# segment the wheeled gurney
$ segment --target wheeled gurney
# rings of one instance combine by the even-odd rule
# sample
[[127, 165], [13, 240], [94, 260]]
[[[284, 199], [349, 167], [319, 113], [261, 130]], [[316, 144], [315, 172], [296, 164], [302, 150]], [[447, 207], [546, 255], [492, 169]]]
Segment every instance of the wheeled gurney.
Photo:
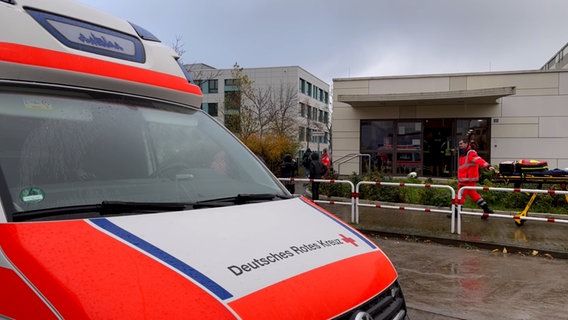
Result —
[[[536, 184], [538, 189], [543, 189], [543, 185], [559, 186], [561, 190], [566, 191], [568, 182], [568, 169], [556, 169], [548, 170], [545, 165], [537, 170], [521, 170], [517, 167], [512, 170], [508, 167], [509, 163], [508, 161], [505, 167], [495, 176], [494, 181], [502, 182], [506, 184], [513, 184], [515, 189], [520, 189], [527, 184]], [[531, 206], [535, 200], [538, 193], [533, 192], [530, 199], [523, 210], [515, 216], [515, 222], [518, 226], [522, 226], [525, 221], [522, 217], [526, 217]], [[568, 194], [564, 194], [565, 198], [568, 204]], [[549, 194], [553, 194], [554, 190], [550, 190]], [[500, 163], [500, 170], [502, 165]]]

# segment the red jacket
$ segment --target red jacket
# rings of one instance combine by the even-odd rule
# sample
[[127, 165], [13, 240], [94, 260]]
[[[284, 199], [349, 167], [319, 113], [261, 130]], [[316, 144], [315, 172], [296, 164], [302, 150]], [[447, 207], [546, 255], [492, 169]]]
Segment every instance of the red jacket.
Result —
[[479, 179], [479, 172], [478, 167], [488, 168], [491, 165], [478, 155], [476, 151], [469, 147], [465, 150], [460, 150], [459, 160], [458, 175], [458, 183], [466, 183], [477, 182]]
[[327, 153], [323, 153], [322, 155], [321, 162], [327, 167], [331, 166], [330, 165], [330, 161], [329, 157]]

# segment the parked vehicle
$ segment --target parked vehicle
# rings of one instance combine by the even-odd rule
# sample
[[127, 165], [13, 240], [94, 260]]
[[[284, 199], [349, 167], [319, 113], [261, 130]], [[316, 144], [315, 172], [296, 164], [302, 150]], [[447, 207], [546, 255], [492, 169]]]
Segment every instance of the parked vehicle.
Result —
[[406, 305], [392, 263], [374, 243], [349, 226], [304, 197], [293, 197], [257, 158], [226, 129], [200, 109], [202, 94], [178, 62], [176, 53], [143, 28], [68, 0], [1, 0], [0, 9], [0, 97], [0, 319], [264, 319], [405, 319]]

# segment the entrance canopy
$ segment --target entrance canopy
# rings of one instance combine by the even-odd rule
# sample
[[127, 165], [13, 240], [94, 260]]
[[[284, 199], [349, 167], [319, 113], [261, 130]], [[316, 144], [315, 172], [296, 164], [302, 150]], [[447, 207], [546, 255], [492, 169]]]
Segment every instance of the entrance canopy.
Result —
[[427, 92], [405, 93], [356, 95], [338, 95], [338, 101], [351, 105], [353, 107], [370, 107], [393, 106], [424, 105], [445, 105], [468, 104], [493, 104], [497, 103], [497, 99], [515, 94], [515, 87], [500, 87], [495, 88], [468, 90], [447, 91], [435, 92]]

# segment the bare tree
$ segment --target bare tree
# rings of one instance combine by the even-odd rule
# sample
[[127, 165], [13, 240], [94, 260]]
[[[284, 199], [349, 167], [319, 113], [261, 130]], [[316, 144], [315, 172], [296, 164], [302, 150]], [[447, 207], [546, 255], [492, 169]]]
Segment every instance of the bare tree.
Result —
[[272, 129], [275, 133], [292, 138], [297, 136], [297, 125], [298, 103], [298, 96], [297, 92], [293, 86], [289, 84], [281, 84], [278, 91], [274, 95], [272, 120]]
[[[234, 84], [238, 86], [240, 100], [238, 124], [232, 123], [230, 128], [226, 122], [225, 124], [230, 130], [235, 127], [239, 131], [234, 131], [240, 139], [259, 155], [272, 168], [278, 167], [284, 153], [294, 153], [297, 148], [297, 138], [296, 125], [298, 101], [294, 86], [287, 84], [282, 84], [276, 89], [271, 85], [259, 87], [254, 84], [243, 71], [239, 65], [235, 64], [232, 73]], [[233, 117], [231, 121], [238, 119]]]
[[250, 88], [252, 89], [243, 91], [243, 101], [242, 110], [249, 118], [251, 133], [257, 134], [262, 139], [270, 128], [270, 125], [273, 120], [274, 110], [274, 105], [272, 99], [272, 92], [270, 88], [266, 90], [259, 88]]
[[172, 47], [179, 57], [178, 60], [183, 66], [183, 55], [184, 55], [186, 51], [184, 48], [184, 44], [182, 40], [182, 36], [181, 35], [177, 35], [175, 40], [173, 44], [172, 43]]
[[221, 71], [209, 66], [200, 63], [194, 64], [184, 64], [183, 57], [186, 52], [184, 45], [183, 40], [181, 35], [177, 35], [174, 42], [171, 46], [177, 54], [179, 56], [178, 60], [181, 65], [186, 69], [196, 84], [199, 85], [204, 82], [210, 80], [217, 79], [222, 73]]
[[194, 64], [184, 64], [184, 67], [189, 73], [196, 84], [199, 85], [210, 80], [214, 80], [219, 78], [222, 74], [222, 71], [210, 66], [200, 63]]

